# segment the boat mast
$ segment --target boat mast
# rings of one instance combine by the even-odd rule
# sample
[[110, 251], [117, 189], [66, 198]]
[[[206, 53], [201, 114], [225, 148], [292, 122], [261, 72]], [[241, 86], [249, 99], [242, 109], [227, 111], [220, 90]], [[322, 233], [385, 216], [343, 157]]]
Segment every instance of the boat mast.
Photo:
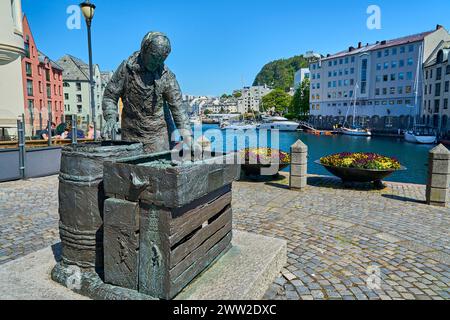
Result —
[[421, 71], [421, 66], [423, 58], [423, 44], [422, 44], [419, 49], [419, 53], [417, 66], [415, 80], [414, 87], [415, 93], [414, 114], [413, 118], [414, 118], [413, 122], [413, 126], [416, 127], [416, 112], [418, 103], [419, 87], [419, 75]]
[[353, 128], [355, 128], [355, 124], [356, 110], [357, 93], [357, 91], [359, 88], [358, 82], [357, 84], [356, 82], [355, 89], [354, 97], [353, 110]]

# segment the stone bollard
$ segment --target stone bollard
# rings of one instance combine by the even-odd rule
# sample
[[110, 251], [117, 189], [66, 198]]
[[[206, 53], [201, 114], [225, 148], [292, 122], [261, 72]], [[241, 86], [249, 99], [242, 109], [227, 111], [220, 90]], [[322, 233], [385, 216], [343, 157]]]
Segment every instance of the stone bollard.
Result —
[[295, 144], [291, 146], [291, 160], [290, 183], [290, 189], [303, 189], [307, 187], [307, 173], [308, 151], [308, 147], [299, 139]]
[[450, 168], [450, 151], [443, 145], [441, 144], [429, 152], [429, 174], [426, 194], [427, 204], [435, 206], [446, 207], [447, 203], [449, 200]]

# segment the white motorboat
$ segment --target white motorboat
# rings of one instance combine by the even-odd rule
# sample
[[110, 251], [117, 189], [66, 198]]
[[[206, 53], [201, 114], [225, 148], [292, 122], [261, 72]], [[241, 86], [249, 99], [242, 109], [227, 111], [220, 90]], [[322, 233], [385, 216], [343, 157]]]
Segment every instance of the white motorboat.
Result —
[[263, 130], [270, 130], [289, 131], [296, 131], [299, 127], [299, 123], [293, 121], [289, 121], [289, 120], [283, 117], [270, 117], [266, 119], [265, 120], [265, 121], [259, 125], [258, 124], [258, 129]]
[[416, 126], [414, 129], [409, 131], [405, 132], [404, 137], [407, 142], [419, 144], [435, 144], [437, 141], [437, 136], [433, 129], [425, 126]]
[[257, 125], [252, 123], [247, 123], [239, 122], [237, 123], [224, 123], [219, 127], [223, 130], [255, 130], [257, 129]]

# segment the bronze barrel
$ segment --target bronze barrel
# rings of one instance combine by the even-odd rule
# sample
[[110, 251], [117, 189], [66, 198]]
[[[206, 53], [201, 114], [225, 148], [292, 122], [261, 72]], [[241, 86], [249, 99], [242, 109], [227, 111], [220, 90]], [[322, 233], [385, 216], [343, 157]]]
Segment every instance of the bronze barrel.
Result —
[[103, 187], [103, 162], [122, 158], [138, 156], [143, 154], [143, 147], [141, 143], [105, 141], [107, 142], [90, 143], [66, 146], [62, 151], [61, 167], [59, 179], [59, 211], [60, 221], [59, 226], [62, 245], [62, 260], [64, 264], [77, 266], [81, 268], [95, 268], [99, 270], [103, 269], [103, 205], [106, 198]]

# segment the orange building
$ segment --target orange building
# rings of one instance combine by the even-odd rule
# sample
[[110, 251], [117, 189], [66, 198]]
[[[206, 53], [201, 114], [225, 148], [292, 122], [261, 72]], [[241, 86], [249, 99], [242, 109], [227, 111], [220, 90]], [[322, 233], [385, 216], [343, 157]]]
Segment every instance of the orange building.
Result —
[[23, 34], [26, 54], [22, 59], [23, 86], [24, 90], [24, 100], [25, 104], [24, 108], [26, 131], [26, 135], [34, 135], [37, 130], [45, 130], [47, 127], [47, 123], [50, 115], [52, 121], [58, 125], [64, 121], [64, 102], [63, 89], [62, 68], [38, 50], [34, 39], [26, 15], [23, 18]]

